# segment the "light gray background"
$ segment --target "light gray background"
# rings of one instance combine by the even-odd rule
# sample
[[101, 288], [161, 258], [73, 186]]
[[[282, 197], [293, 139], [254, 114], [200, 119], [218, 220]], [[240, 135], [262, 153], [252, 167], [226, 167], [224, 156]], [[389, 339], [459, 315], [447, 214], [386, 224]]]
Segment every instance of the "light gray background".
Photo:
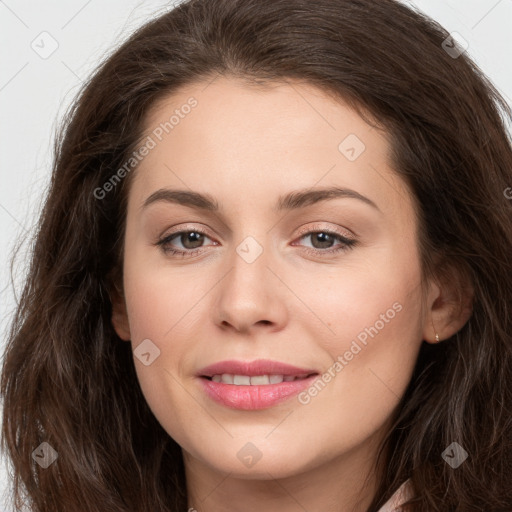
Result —
[[[4, 349], [5, 333], [15, 305], [13, 289], [10, 282], [9, 261], [14, 241], [31, 233], [35, 227], [43, 193], [49, 180], [54, 131], [66, 109], [72, 101], [81, 83], [104, 57], [136, 28], [155, 15], [170, 9], [175, 2], [120, 0], [99, 1], [95, 0], [54, 0], [43, 2], [20, 0], [0, 0], [1, 65], [0, 70], [0, 163], [1, 167], [0, 210], [0, 228], [3, 241], [0, 246], [0, 351]], [[458, 32], [469, 44], [469, 53], [512, 105], [512, 67], [510, 56], [512, 45], [512, 0], [402, 0], [416, 6], [438, 21], [450, 32]], [[9, 488], [8, 470], [3, 459], [0, 468], [0, 511], [12, 510], [5, 498]], [[21, 287], [28, 245], [24, 244], [16, 267], [15, 286]], [[43, 58], [33, 49], [31, 44], [42, 54], [52, 48], [51, 44], [59, 46], [49, 57]], [[47, 31], [51, 36], [40, 36]]]

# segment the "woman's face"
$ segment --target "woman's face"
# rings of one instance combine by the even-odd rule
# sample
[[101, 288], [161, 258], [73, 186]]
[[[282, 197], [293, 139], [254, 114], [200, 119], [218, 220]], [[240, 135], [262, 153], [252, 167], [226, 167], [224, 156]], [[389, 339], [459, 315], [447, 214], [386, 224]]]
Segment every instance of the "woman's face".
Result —
[[118, 319], [115, 323], [119, 336], [131, 341], [138, 378], [148, 404], [163, 428], [180, 444], [189, 463], [247, 478], [286, 477], [352, 457], [370, 461], [410, 380], [421, 342], [432, 331], [422, 304], [416, 218], [410, 191], [389, 166], [389, 145], [381, 132], [365, 123], [355, 112], [311, 86], [282, 83], [259, 89], [231, 78], [218, 78], [208, 85], [200, 82], [170, 96], [154, 108], [146, 120], [145, 143], [129, 194], [124, 259], [125, 327]]

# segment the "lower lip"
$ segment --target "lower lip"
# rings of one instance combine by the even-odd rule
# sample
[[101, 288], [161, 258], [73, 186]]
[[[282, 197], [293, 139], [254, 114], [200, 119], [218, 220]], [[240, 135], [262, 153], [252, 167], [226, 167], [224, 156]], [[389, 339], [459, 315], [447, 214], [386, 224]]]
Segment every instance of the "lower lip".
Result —
[[209, 380], [204, 377], [200, 378], [204, 390], [209, 397], [216, 402], [228, 407], [241, 410], [258, 410], [271, 407], [288, 399], [296, 395], [311, 385], [318, 375], [313, 375], [304, 379], [276, 384], [260, 385], [239, 385], [220, 383]]

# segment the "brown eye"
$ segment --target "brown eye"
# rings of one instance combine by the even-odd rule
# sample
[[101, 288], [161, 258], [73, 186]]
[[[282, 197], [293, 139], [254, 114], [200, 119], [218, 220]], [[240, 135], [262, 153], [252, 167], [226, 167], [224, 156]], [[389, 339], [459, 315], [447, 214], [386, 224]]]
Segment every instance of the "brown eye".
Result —
[[319, 249], [330, 248], [337, 238], [328, 233], [324, 232], [316, 232], [309, 235], [313, 247]]
[[210, 238], [204, 233], [198, 230], [181, 230], [183, 231], [176, 232], [160, 240], [156, 243], [166, 254], [177, 255], [184, 257], [194, 255], [202, 249], [204, 245], [205, 239], [210, 240]]
[[194, 249], [200, 247], [204, 241], [205, 235], [198, 232], [191, 231], [187, 232], [184, 232], [178, 235], [180, 241], [185, 249]]
[[338, 233], [325, 230], [310, 230], [302, 233], [299, 240], [304, 241], [309, 241], [303, 246], [303, 250], [312, 255], [326, 255], [324, 256], [332, 255], [343, 252], [356, 246], [358, 242], [354, 239], [348, 238]]

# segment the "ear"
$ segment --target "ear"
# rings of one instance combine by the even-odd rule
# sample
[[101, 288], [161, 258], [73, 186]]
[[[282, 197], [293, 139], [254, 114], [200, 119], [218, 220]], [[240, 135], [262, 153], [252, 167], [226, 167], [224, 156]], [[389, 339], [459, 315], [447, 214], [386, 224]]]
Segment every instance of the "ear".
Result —
[[110, 294], [112, 305], [112, 324], [116, 332], [121, 339], [125, 341], [130, 341], [131, 339], [127, 310], [124, 296], [121, 291], [116, 288], [114, 286]]
[[437, 343], [435, 336], [437, 332], [440, 342], [449, 338], [458, 332], [468, 322], [473, 310], [474, 290], [469, 277], [461, 268], [450, 265], [440, 271], [435, 281], [431, 282], [427, 300], [423, 331], [423, 339], [429, 343]]

